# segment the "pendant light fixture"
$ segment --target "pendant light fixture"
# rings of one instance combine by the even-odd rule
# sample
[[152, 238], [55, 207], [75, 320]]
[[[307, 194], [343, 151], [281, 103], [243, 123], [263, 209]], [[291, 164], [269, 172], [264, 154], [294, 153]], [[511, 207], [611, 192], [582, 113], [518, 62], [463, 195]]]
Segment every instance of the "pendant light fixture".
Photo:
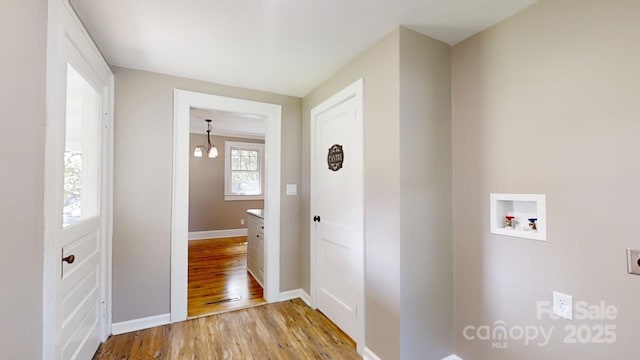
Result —
[[194, 157], [203, 157], [203, 149], [205, 153], [206, 152], [209, 158], [218, 158], [218, 151], [214, 144], [212, 143], [210, 138], [211, 128], [211, 124], [212, 120], [206, 118], [207, 126], [207, 145], [200, 145], [195, 148], [194, 153]]

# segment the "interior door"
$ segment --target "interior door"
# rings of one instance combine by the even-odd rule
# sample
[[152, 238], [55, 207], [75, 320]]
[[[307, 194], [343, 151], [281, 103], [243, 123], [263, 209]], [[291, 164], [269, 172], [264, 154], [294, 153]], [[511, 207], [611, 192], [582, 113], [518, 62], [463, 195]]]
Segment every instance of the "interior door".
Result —
[[65, 129], [64, 151], [60, 155], [64, 168], [63, 173], [62, 200], [60, 204], [62, 225], [59, 238], [61, 273], [57, 289], [59, 309], [58, 325], [60, 336], [59, 359], [90, 359], [100, 344], [101, 312], [101, 230], [102, 218], [101, 210], [102, 140], [103, 84], [90, 76], [90, 70], [74, 49], [69, 47], [69, 57], [66, 66], [66, 100], [64, 125]]
[[330, 104], [318, 105], [325, 110], [312, 112], [313, 155], [312, 162], [312, 213], [313, 217], [312, 234], [315, 238], [316, 276], [315, 296], [317, 308], [357, 342], [359, 341], [360, 323], [359, 305], [362, 299], [363, 283], [363, 203], [362, 176], [363, 172], [362, 125], [357, 115], [359, 98], [351, 97], [347, 99], [329, 99]]
[[106, 306], [107, 294], [107, 241], [109, 237], [109, 193], [111, 138], [108, 122], [112, 104], [112, 74], [70, 8], [67, 2], [51, 1], [49, 36], [47, 106], [47, 135], [45, 203], [45, 273], [43, 358], [56, 360], [91, 359], [106, 334], [108, 319]]

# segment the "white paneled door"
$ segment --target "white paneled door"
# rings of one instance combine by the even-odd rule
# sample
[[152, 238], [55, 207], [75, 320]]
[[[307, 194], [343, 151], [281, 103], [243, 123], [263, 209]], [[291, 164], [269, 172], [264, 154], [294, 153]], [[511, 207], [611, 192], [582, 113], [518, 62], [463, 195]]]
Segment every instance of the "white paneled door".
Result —
[[66, 1], [51, 0], [49, 42], [46, 175], [45, 204], [46, 219], [45, 230], [45, 275], [44, 314], [45, 320], [43, 358], [59, 360], [91, 359], [101, 342], [108, 334], [108, 260], [110, 225], [111, 134], [109, 124], [112, 102], [112, 74], [70, 8]]
[[[363, 309], [362, 304], [363, 280], [363, 189], [362, 98], [355, 93], [343, 91], [312, 110], [312, 214], [312, 240], [314, 267], [312, 291], [316, 307], [358, 343], [361, 343]], [[348, 89], [353, 89], [359, 82]]]

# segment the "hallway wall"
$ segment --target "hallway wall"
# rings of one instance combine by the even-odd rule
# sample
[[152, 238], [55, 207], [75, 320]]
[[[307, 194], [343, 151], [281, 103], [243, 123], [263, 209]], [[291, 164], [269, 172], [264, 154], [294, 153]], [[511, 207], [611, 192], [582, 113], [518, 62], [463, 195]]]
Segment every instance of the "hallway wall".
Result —
[[[636, 227], [640, 197], [640, 168], [638, 159], [640, 132], [640, 3], [636, 0], [540, 0], [536, 5], [453, 47], [453, 132], [456, 353], [466, 360], [574, 360], [637, 359], [640, 277], [626, 274], [626, 248], [640, 248]], [[490, 234], [489, 228], [489, 196], [490, 192], [546, 194], [548, 229], [546, 242]], [[553, 290], [573, 295], [573, 302], [585, 301], [598, 306], [601, 301], [616, 307], [619, 313], [616, 320], [574, 321], [537, 319], [537, 301], [551, 301]], [[502, 320], [510, 326], [537, 325], [555, 329], [548, 345], [541, 346], [510, 339], [506, 349], [495, 349], [491, 341], [467, 340], [462, 333], [466, 326], [490, 325]], [[616, 341], [612, 344], [572, 344], [564, 342], [569, 325], [605, 326], [616, 325]]]
[[0, 226], [2, 230], [2, 262], [0, 274], [0, 320], [0, 347], [3, 359], [40, 359], [42, 351], [43, 261], [44, 202], [45, 104], [47, 0], [3, 0], [0, 16], [0, 47], [4, 54], [0, 68], [0, 134], [2, 134], [0, 164], [0, 196], [2, 203], [0, 210]]
[[399, 208], [400, 204], [399, 153], [399, 29], [396, 29], [380, 41], [361, 54], [348, 65], [320, 85], [304, 98], [303, 104], [302, 183], [301, 189], [302, 201], [302, 276], [304, 288], [309, 292], [309, 225], [311, 217], [309, 212], [310, 178], [310, 112], [312, 108], [360, 78], [364, 78], [364, 138], [365, 156], [364, 163], [365, 181], [364, 186], [365, 210], [366, 344], [382, 359], [399, 359], [400, 338], [400, 275]]
[[300, 127], [301, 99], [282, 95], [215, 84], [154, 73], [115, 67], [114, 71], [116, 84], [115, 105], [115, 180], [113, 258], [113, 321], [118, 322], [156, 315], [170, 313], [170, 266], [173, 136], [173, 89], [180, 89], [278, 104], [282, 105], [281, 242], [281, 291], [300, 288], [299, 211], [299, 196], [286, 196], [285, 183], [300, 183]]
[[441, 359], [453, 352], [453, 253], [452, 238], [450, 46], [400, 26], [312, 91], [303, 101], [302, 234], [302, 269], [305, 289], [309, 289], [309, 253], [310, 191], [309, 187], [310, 111], [329, 97], [360, 78], [364, 79], [364, 162], [366, 347], [382, 359]]

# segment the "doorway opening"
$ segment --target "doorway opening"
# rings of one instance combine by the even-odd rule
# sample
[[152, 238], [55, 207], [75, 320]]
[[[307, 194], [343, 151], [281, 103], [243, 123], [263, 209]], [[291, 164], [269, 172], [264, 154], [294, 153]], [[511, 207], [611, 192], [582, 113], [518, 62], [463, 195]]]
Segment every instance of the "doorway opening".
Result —
[[[274, 302], [279, 299], [281, 106], [260, 102], [180, 90], [174, 90], [174, 177], [173, 177], [172, 255], [171, 255], [171, 323], [186, 320], [188, 318], [254, 305], [261, 302]], [[212, 214], [209, 205], [196, 193], [195, 186], [206, 187], [214, 177], [221, 177], [216, 188], [207, 193], [218, 197], [227, 209]], [[251, 124], [263, 123], [264, 141], [254, 130], [252, 135]], [[262, 248], [246, 238], [253, 235], [262, 240]], [[217, 164], [219, 169], [213, 174], [202, 175]], [[204, 295], [190, 304], [189, 292], [193, 295]], [[251, 266], [258, 263], [256, 259], [262, 259], [260, 271]], [[225, 123], [235, 123], [236, 128], [227, 129]], [[205, 134], [208, 125], [211, 125], [210, 139]], [[211, 263], [216, 256], [220, 260], [211, 266], [202, 266]], [[202, 181], [204, 184], [195, 185], [193, 191], [190, 190], [191, 185]], [[255, 210], [260, 216], [255, 216], [246, 211]], [[219, 279], [217, 285], [211, 283], [213, 278]], [[262, 296], [259, 296], [260, 287], [263, 288]], [[215, 145], [216, 151], [211, 152], [211, 147]], [[226, 177], [236, 182], [224, 180]], [[257, 219], [263, 220], [260, 226]]]
[[266, 164], [264, 155], [265, 145], [266, 119], [263, 115], [190, 108], [189, 218], [188, 279], [188, 318], [214, 314], [253, 306], [265, 303], [263, 295], [264, 273], [264, 201]]

